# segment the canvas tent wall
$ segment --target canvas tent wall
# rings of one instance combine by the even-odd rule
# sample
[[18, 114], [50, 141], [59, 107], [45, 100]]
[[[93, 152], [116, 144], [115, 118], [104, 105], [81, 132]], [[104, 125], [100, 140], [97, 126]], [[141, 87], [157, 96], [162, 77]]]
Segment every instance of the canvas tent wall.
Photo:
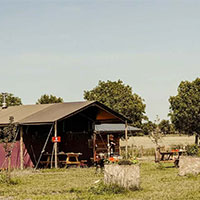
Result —
[[[9, 124], [9, 116], [13, 116], [16, 124], [22, 128], [23, 134], [23, 139], [24, 145], [27, 151], [30, 158], [31, 162], [30, 166], [35, 165], [43, 146], [44, 146], [45, 140], [53, 124], [54, 127], [51, 134], [54, 135], [56, 129], [58, 135], [62, 136], [62, 140], [59, 146], [59, 151], [71, 151], [69, 150], [77, 151], [83, 151], [88, 160], [93, 152], [89, 143], [91, 141], [94, 130], [94, 125], [104, 123], [123, 123], [128, 119], [121, 115], [115, 112], [104, 105], [98, 102], [94, 101], [85, 101], [83, 102], [77, 102], [63, 103], [40, 105], [25, 105], [9, 107], [6, 109], [0, 109], [0, 126], [3, 127]], [[45, 150], [48, 151], [52, 151], [52, 144], [49, 139], [47, 146]], [[21, 137], [17, 137], [17, 141], [19, 141]], [[73, 135], [73, 139], [71, 141], [69, 140]], [[17, 158], [20, 157], [16, 154]], [[55, 124], [57, 125], [55, 129]], [[33, 139], [35, 136], [35, 141]], [[2, 156], [0, 159], [2, 160]], [[23, 157], [24, 160], [24, 154]]]

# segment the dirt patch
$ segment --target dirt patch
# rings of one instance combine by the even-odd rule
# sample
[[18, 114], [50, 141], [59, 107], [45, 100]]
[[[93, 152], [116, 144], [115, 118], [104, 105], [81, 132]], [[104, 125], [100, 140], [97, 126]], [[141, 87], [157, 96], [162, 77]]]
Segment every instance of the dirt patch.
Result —
[[26, 175], [30, 175], [34, 173], [35, 173], [34, 169], [29, 168], [31, 169], [18, 170], [20, 169], [13, 170], [11, 173], [12, 176], [17, 177]]

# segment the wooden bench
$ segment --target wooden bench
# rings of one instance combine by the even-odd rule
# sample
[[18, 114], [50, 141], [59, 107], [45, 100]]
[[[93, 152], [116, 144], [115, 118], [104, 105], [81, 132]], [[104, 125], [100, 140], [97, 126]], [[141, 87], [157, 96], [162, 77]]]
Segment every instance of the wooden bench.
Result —
[[87, 167], [87, 160], [81, 160], [80, 163], [80, 167], [85, 168]]

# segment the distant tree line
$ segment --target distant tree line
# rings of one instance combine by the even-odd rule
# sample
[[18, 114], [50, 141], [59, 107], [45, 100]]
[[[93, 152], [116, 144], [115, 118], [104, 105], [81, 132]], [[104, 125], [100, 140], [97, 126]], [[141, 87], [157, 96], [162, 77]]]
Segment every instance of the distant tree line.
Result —
[[[63, 101], [64, 100], [60, 97], [57, 97], [53, 95], [43, 94], [45, 95], [43, 95], [37, 100], [36, 104], [45, 104], [58, 103], [62, 103]], [[22, 103], [21, 98], [17, 97], [16, 97], [11, 93], [7, 93], [6, 96], [6, 103], [7, 107], [12, 106], [22, 105]], [[2, 107], [3, 103], [3, 96], [1, 92], [0, 97], [0, 107]]]
[[[139, 127], [143, 129], [143, 133], [147, 135], [157, 128], [159, 128], [163, 134], [182, 133], [191, 135], [196, 134], [196, 144], [200, 136], [200, 77], [195, 80], [190, 82], [188, 81], [182, 81], [178, 87], [178, 94], [169, 98], [170, 107], [169, 114], [170, 120], [161, 120], [159, 124], [154, 122], [151, 122], [145, 114], [145, 110], [146, 106], [143, 99], [137, 94], [133, 93], [132, 89], [129, 85], [125, 85], [121, 80], [115, 81], [99, 81], [98, 85], [92, 89], [84, 92], [84, 100], [95, 100], [100, 102], [117, 112], [118, 112], [133, 121], [132, 125]], [[40, 104], [59, 103], [63, 102], [63, 98], [52, 95], [43, 94], [37, 101], [36, 104]], [[21, 99], [9, 93], [6, 99], [7, 106], [22, 105]], [[2, 106], [3, 98], [2, 94], [0, 94], [0, 106]]]
[[[22, 105], [22, 103], [21, 98], [17, 97], [16, 97], [12, 94], [11, 93], [7, 93], [6, 96], [6, 102], [7, 106], [11, 106]], [[0, 108], [3, 104], [3, 95], [4, 94], [0, 93]]]
[[58, 103], [62, 103], [63, 101], [64, 100], [60, 97], [58, 97], [51, 95], [43, 94], [45, 95], [43, 95], [37, 100], [36, 104], [45, 104]]

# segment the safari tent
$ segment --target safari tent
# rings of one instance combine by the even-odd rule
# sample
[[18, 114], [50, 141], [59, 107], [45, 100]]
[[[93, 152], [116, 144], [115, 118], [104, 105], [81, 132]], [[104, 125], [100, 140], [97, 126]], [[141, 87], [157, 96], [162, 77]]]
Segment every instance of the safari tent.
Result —
[[[96, 143], [96, 135], [98, 131], [94, 129], [97, 125], [108, 124], [123, 124], [124, 130], [125, 128], [124, 124], [127, 122], [130, 123], [130, 120], [109, 108], [103, 104], [96, 101], [84, 101], [82, 102], [74, 102], [50, 104], [30, 105], [26, 105], [14, 106], [0, 109], [0, 129], [8, 125], [10, 116], [14, 116], [14, 122], [17, 126], [16, 139], [13, 144], [13, 148], [11, 158], [11, 165], [13, 168], [40, 167], [45, 163], [45, 155], [52, 155], [51, 160], [55, 167], [59, 167], [59, 161], [63, 161], [65, 153], [70, 152], [80, 153], [79, 159], [83, 160], [89, 164], [95, 159], [95, 150], [94, 146]], [[7, 165], [7, 161], [2, 142], [0, 145], [0, 168], [5, 168]], [[122, 133], [118, 134], [116, 130], [116, 138]], [[63, 159], [58, 156], [62, 157], [63, 152]]]

